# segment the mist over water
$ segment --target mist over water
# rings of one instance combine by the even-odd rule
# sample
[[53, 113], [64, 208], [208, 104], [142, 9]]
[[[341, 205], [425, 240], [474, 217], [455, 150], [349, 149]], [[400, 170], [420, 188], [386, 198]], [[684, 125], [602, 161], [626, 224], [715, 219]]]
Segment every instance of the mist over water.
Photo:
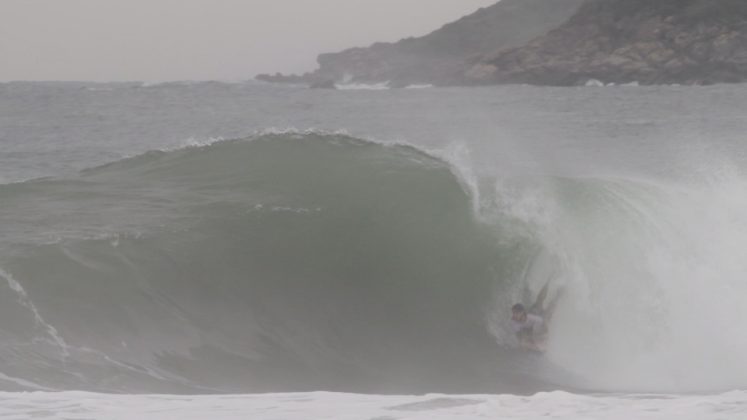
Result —
[[531, 233], [551, 257], [554, 275], [567, 285], [564, 303], [556, 315], [552, 331], [551, 357], [559, 364], [581, 374], [602, 389], [659, 392], [698, 392], [740, 388], [744, 386], [745, 374], [739, 354], [745, 349], [745, 336], [739, 332], [739, 323], [727, 322], [746, 316], [740, 299], [747, 290], [743, 278], [745, 263], [744, 247], [738, 245], [745, 237], [746, 220], [742, 214], [744, 179], [732, 175], [695, 185], [677, 185], [625, 179], [555, 179], [531, 187], [517, 200], [510, 198], [510, 213], [529, 226]]
[[[325, 92], [251, 84], [204, 83], [155, 85], [0, 84], [0, 134], [4, 142], [0, 162], [0, 279], [6, 287], [1, 295], [2, 385], [8, 389], [40, 388], [167, 392], [339, 390], [365, 392], [524, 392], [557, 388], [593, 391], [698, 392], [738, 389], [747, 386], [747, 337], [743, 333], [747, 231], [743, 138], [747, 123], [739, 111], [741, 87], [679, 88], [538, 89], [526, 87]], [[506, 316], [511, 303], [534, 295], [547, 281], [565, 292], [554, 320], [547, 360], [539, 361], [513, 351]]]

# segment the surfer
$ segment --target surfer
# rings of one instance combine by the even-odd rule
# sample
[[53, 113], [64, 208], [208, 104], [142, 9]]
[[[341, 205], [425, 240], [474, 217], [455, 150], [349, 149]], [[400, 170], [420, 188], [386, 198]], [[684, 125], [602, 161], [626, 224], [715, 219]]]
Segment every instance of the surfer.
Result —
[[543, 287], [538, 295], [534, 304], [527, 310], [523, 304], [519, 303], [512, 306], [511, 327], [517, 337], [520, 347], [527, 350], [544, 353], [549, 330], [548, 329], [549, 323], [561, 294], [560, 290], [555, 297], [545, 309], [544, 302], [546, 300], [550, 282], [549, 282]]

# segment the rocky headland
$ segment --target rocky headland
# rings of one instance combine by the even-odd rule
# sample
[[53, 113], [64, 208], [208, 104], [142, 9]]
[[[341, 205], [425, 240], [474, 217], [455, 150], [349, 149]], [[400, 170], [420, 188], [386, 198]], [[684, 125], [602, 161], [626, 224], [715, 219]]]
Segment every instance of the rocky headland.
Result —
[[273, 82], [303, 83], [317, 87], [334, 87], [336, 83], [388, 83], [394, 87], [416, 84], [451, 85], [523, 84], [565, 86], [583, 85], [592, 82], [600, 84], [674, 84], [695, 85], [747, 82], [747, 0], [502, 0], [496, 4], [465, 17], [423, 37], [405, 39], [393, 44], [382, 43], [319, 56], [319, 70], [303, 75], [260, 75], [258, 79]]
[[502, 51], [481, 58], [465, 75], [464, 83], [492, 84], [517, 83], [566, 86], [584, 84], [592, 79], [607, 84], [639, 83], [644, 85], [661, 84], [681, 84], [692, 85], [741, 82], [747, 81], [747, 0], [588, 0], [568, 22], [521, 47]]
[[305, 84], [316, 87], [330, 87], [337, 83], [355, 83], [376, 84], [389, 82], [390, 86], [398, 87], [416, 84], [449, 85], [462, 84], [466, 72], [477, 59], [495, 51], [522, 45], [560, 25], [573, 15], [584, 0], [502, 0], [494, 5], [477, 11], [422, 37], [404, 39], [395, 43], [378, 43], [366, 48], [353, 48], [337, 53], [321, 54], [318, 58], [319, 69], [303, 75], [259, 75], [257, 79], [272, 82]]

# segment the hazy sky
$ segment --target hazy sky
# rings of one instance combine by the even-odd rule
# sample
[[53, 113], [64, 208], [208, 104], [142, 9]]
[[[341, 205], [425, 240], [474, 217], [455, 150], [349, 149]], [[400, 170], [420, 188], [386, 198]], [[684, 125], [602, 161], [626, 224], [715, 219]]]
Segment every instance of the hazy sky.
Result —
[[259, 72], [302, 72], [315, 68], [316, 54], [379, 41], [393, 41], [406, 36], [425, 34], [480, 7], [492, 4], [498, 0], [0, 0], [0, 81], [19, 80], [141, 80], [152, 81], [175, 80], [238, 80], [251, 78]]

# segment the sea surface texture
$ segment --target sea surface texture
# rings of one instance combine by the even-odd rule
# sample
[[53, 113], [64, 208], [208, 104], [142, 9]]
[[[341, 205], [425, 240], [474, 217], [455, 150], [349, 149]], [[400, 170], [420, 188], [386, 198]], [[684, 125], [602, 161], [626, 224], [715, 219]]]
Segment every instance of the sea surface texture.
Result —
[[[312, 90], [300, 87], [242, 83], [0, 83], [0, 387], [1, 415], [11, 418], [139, 419], [328, 418], [377, 420], [502, 418], [649, 419], [747, 419], [747, 304], [747, 86], [534, 88], [530, 87]], [[512, 303], [528, 303], [548, 281], [551, 299], [559, 297], [545, 356], [519, 352], [507, 321]]]

